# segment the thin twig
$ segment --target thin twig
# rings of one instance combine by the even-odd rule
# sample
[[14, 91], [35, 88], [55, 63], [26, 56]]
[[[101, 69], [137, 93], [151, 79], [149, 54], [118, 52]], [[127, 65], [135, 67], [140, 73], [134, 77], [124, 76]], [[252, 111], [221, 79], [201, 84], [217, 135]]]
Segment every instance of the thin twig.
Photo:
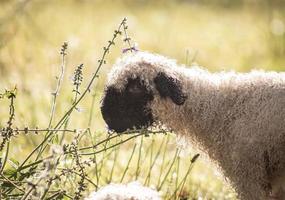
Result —
[[116, 163], [118, 156], [118, 154], [120, 146], [117, 146], [115, 149], [115, 153], [114, 157], [115, 155], [112, 167], [110, 174], [110, 176], [108, 182], [109, 184], [112, 180], [114, 171]]
[[61, 132], [65, 132], [76, 133], [77, 130], [75, 128], [74, 130], [68, 129], [33, 129], [35, 128], [31, 129], [26, 128], [24, 129], [14, 129], [14, 131], [23, 132], [27, 133], [30, 132], [45, 132], [50, 131], [50, 132], [54, 131]]
[[66, 51], [68, 46], [67, 42], [64, 42], [63, 44], [60, 52], [61, 56], [61, 67], [60, 75], [57, 79], [57, 82], [55, 90], [52, 94], [53, 97], [51, 110], [50, 114], [49, 125], [48, 123], [48, 128], [51, 128], [52, 122], [54, 118], [54, 116], [56, 105], [57, 98], [59, 94], [63, 80], [64, 76], [66, 61]]
[[157, 187], [159, 187], [160, 182], [164, 166], [166, 154], [167, 149], [167, 145], [169, 141], [170, 137], [170, 135], [167, 135], [167, 137], [163, 153], [162, 163], [160, 169], [160, 173], [158, 178]]
[[[50, 115], [49, 123], [48, 125], [48, 129], [50, 129], [51, 128], [54, 117], [56, 107], [57, 99], [58, 96], [60, 91], [64, 76], [66, 62], [65, 58], [66, 58], [67, 53], [66, 53], [68, 45], [67, 42], [64, 42], [61, 48], [60, 55], [61, 53], [61, 70], [60, 75], [61, 76], [57, 77], [57, 82], [55, 91], [52, 94], [53, 97], [51, 110]], [[36, 159], [37, 160], [39, 159], [40, 155], [43, 150], [43, 146], [41, 146], [39, 150], [39, 152]], [[45, 134], [45, 138], [49, 135], [47, 134], [51, 131], [49, 131]]]
[[160, 151], [164, 143], [164, 140], [163, 140], [160, 145], [153, 161], [151, 161], [149, 171], [144, 183], [145, 186], [148, 180], [148, 184], [150, 182], [151, 172], [157, 160], [159, 155], [160, 155], [161, 151]]
[[172, 162], [169, 168], [168, 169], [168, 170], [165, 175], [161, 183], [157, 189], [159, 190], [157, 191], [160, 191], [164, 184], [173, 166], [176, 160], [176, 159], [180, 152], [179, 149], [176, 149], [176, 150], [173, 160], [172, 158]]
[[130, 163], [133, 157], [136, 147], [137, 144], [135, 144], [132, 151], [131, 155], [129, 159], [126, 167], [120, 180], [120, 183], [122, 183], [127, 171], [128, 171]]
[[139, 153], [138, 157], [136, 170], [135, 175], [135, 180], [137, 180], [140, 172], [140, 162], [142, 151], [143, 141], [143, 137], [141, 137], [141, 140], [139, 149]]
[[0, 173], [1, 177], [2, 177], [8, 182], [14, 186], [14, 187], [23, 192], [26, 192], [24, 190], [17, 185], [12, 181], [5, 176], [4, 177], [3, 173]]
[[197, 155], [194, 155], [190, 162], [190, 164], [186, 173], [183, 177], [184, 177], [178, 185], [178, 188], [177, 186], [174, 192], [169, 199], [170, 200], [174, 199], [172, 197], [176, 196], [176, 194], [180, 187], [181, 189], [178, 196], [180, 196], [181, 193], [184, 187], [185, 181], [186, 183], [187, 178], [191, 171], [194, 165], [194, 164], [197, 160], [200, 155], [199, 154], [195, 154]]
[[100, 153], [109, 149], [111, 149], [117, 146], [127, 142], [128, 141], [137, 137], [140, 136], [144, 135], [144, 133], [141, 133], [137, 134], [128, 138], [127, 139], [117, 143], [106, 148], [99, 150], [95, 152], [87, 153], [82, 153], [79, 155], [84, 155], [84, 156], [96, 154]]
[[[63, 171], [70, 172], [75, 174], [79, 176], [80, 176], [80, 174], [74, 170], [70, 169], [57, 168]], [[97, 184], [94, 183], [91, 179], [86, 176], [85, 177], [84, 176], [85, 180], [92, 184], [93, 186], [97, 188], [98, 187]]]

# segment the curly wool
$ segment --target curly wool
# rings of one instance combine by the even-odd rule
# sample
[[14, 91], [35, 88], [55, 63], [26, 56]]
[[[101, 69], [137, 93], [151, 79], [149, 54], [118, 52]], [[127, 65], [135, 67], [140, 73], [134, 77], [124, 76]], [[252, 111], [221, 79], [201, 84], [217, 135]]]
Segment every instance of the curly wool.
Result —
[[[118, 89], [123, 90], [129, 77], [135, 78], [140, 77], [149, 90], [154, 92], [154, 100], [149, 105], [155, 118], [181, 136], [186, 138], [209, 156], [220, 168], [237, 192], [241, 199], [248, 200], [267, 199], [269, 194], [279, 189], [284, 181], [285, 167], [285, 73], [254, 71], [247, 73], [224, 72], [212, 73], [198, 67], [187, 68], [183, 66], [178, 66], [175, 61], [162, 56], [144, 52], [137, 53], [128, 55], [118, 60], [108, 77], [108, 86], [112, 85]], [[168, 98], [161, 98], [155, 88], [154, 79], [161, 71], [182, 83], [182, 90], [188, 97], [183, 105], [179, 106], [175, 104]]]
[[87, 200], [161, 200], [160, 196], [158, 192], [150, 188], [142, 186], [139, 182], [131, 182], [126, 185], [120, 184], [110, 184], [100, 189], [99, 191], [91, 193], [89, 197], [84, 199]]

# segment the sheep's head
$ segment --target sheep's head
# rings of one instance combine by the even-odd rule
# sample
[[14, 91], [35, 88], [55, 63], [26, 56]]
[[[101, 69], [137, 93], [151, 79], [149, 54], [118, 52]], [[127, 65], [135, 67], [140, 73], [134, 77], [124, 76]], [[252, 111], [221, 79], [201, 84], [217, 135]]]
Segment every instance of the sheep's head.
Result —
[[108, 124], [108, 128], [117, 132], [122, 132], [132, 128], [139, 128], [151, 125], [154, 121], [150, 110], [147, 106], [148, 103], [153, 100], [153, 93], [147, 89], [143, 82], [139, 78], [133, 79], [129, 78], [126, 85], [124, 90], [119, 90], [112, 86], [107, 87], [105, 91], [105, 95], [103, 99], [101, 109], [104, 120]]
[[157, 69], [151, 63], [140, 60], [136, 62], [136, 56], [132, 62], [120, 62], [113, 71], [113, 74], [109, 78], [109, 82], [106, 86], [102, 100], [101, 110], [103, 118], [107, 124], [109, 129], [120, 133], [130, 129], [139, 129], [145, 127], [151, 126], [155, 120], [151, 110], [151, 103], [157, 94], [161, 99], [169, 99], [177, 105], [181, 105], [186, 101], [186, 96], [182, 91], [181, 83], [176, 79], [168, 75], [164, 72], [161, 72]]

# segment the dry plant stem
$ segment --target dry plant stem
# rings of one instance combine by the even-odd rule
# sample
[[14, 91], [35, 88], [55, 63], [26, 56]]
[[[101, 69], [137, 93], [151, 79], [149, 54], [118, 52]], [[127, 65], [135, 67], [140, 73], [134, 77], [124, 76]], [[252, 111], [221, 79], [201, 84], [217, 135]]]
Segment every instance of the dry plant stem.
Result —
[[129, 168], [130, 163], [133, 157], [137, 144], [135, 144], [132, 151], [131, 155], [129, 159], [126, 167], [120, 180], [120, 183], [122, 183], [127, 172]]
[[[79, 155], [90, 155], [97, 154], [101, 152], [105, 151], [112, 148], [124, 143], [130, 140], [139, 136], [142, 136], [147, 134], [144, 132], [140, 133], [139, 133], [128, 138], [127, 139], [117, 143], [113, 145], [103, 149], [99, 150], [95, 152], [87, 153], [82, 153]], [[165, 133], [165, 131], [164, 130], [160, 130], [161, 131], [151, 132], [149, 133]]]
[[[121, 136], [122, 135], [124, 135], [136, 133], [150, 134], [165, 133], [168, 131], [166, 130], [150, 131], [149, 131], [145, 129], [141, 129], [137, 130], [133, 130], [124, 132], [125, 133], [116, 134], [113, 136], [110, 135], [105, 139], [99, 142], [94, 145], [87, 147], [83, 147], [78, 149], [78, 151], [82, 151], [90, 149], [95, 149], [100, 145], [106, 142]], [[74, 151], [70, 150], [72, 151], [70, 151], [66, 153], [71, 153]]]
[[31, 167], [37, 165], [41, 163], [48, 158], [43, 158], [45, 159], [38, 160], [32, 163], [26, 165], [21, 168], [21, 170], [23, 170]]
[[[88, 147], [84, 147], [77, 149], [80, 151], [91, 149], [95, 149], [100, 145], [104, 143], [120, 136], [121, 135], [117, 134], [113, 136], [109, 135], [108, 136], [107, 138], [99, 142], [94, 145]], [[71, 150], [70, 152], [72, 152]]]
[[[61, 58], [61, 70], [60, 75], [58, 78], [55, 91], [52, 94], [53, 97], [51, 110], [50, 115], [49, 123], [48, 125], [48, 129], [50, 129], [52, 125], [52, 120], [53, 122], [56, 107], [57, 99], [58, 96], [60, 91], [64, 76], [66, 62], [65, 58], [66, 56], [67, 44], [65, 41], [64, 44], [63, 43], [62, 48], [60, 54], [62, 55]], [[43, 151], [43, 146], [41, 146], [40, 150], [39, 148], [39, 153], [37, 156], [36, 160], [38, 160], [41, 152]], [[45, 139], [48, 135], [49, 131], [45, 134]]]
[[[61, 129], [63, 125], [68, 125], [65, 123], [69, 120], [69, 116], [71, 115], [68, 115], [60, 126], [56, 129], [54, 131], [52, 134], [53, 134], [51, 138], [48, 140], [51, 141], [55, 135], [56, 134], [60, 131], [57, 130], [61, 130]], [[39, 157], [49, 145], [47, 142], [45, 145], [44, 143], [44, 145], [39, 152], [35, 160], [36, 162], [39, 158]], [[65, 131], [65, 128], [68, 126], [64, 126], [64, 128], [62, 130], [63, 133], [62, 140], [64, 139], [64, 136], [67, 131]], [[50, 132], [49, 130], [48, 132]], [[75, 131], [76, 133], [76, 130]]]
[[[105, 158], [106, 151], [103, 152], [103, 157], [101, 161], [99, 162], [101, 163], [100, 167], [98, 171], [98, 174], [102, 174], [101, 173], [105, 159]], [[108, 157], [113, 153], [114, 149], [111, 150], [111, 151], [106, 157]], [[107, 142], [106, 140], [106, 143], [104, 145], [104, 149], [108, 148], [107, 147], [108, 140]], [[98, 184], [99, 186], [100, 176], [98, 176], [97, 182], [97, 186]], [[110, 136], [109, 134], [108, 138]]]
[[63, 55], [61, 57], [61, 69], [60, 76], [58, 78], [55, 91], [51, 94], [53, 95], [52, 106], [50, 116], [48, 127], [49, 128], [51, 128], [52, 122], [54, 118], [54, 115], [56, 106], [57, 96], [59, 95], [59, 91], [60, 91], [64, 76], [66, 61], [65, 59], [66, 57], [67, 43], [65, 42], [62, 46], [61, 53], [59, 54]]
[[169, 167], [167, 172], [164, 177], [161, 183], [157, 189], [158, 189], [159, 192], [162, 188], [171, 170], [180, 152], [179, 149], [176, 149], [176, 151], [173, 159], [172, 160], [170, 167]]
[[64, 194], [66, 192], [64, 191], [59, 191], [54, 194], [47, 198], [46, 199], [46, 200], [50, 200], [57, 199], [57, 197]]
[[[71, 189], [72, 187], [71, 191], [75, 191], [76, 189], [76, 181], [75, 183], [73, 178], [75, 177], [73, 177], [70, 175], [71, 176], [67, 176], [66, 179], [68, 179]], [[73, 174], [73, 175], [77, 176], [74, 174]]]
[[[60, 170], [64, 169], [68, 170], [72, 168], [69, 167], [71, 167], [68, 163], [64, 162], [63, 167], [64, 168], [59, 168], [61, 167], [57, 168]], [[68, 184], [67, 182], [68, 182], [67, 178], [65, 178], [63, 182], [62, 180], [62, 186], [64, 186]], [[63, 159], [66, 160], [68, 160], [68, 157], [70, 156], [64, 155]], [[63, 188], [65, 189], [65, 187], [60, 187]], [[61, 173], [63, 173], [62, 171]]]
[[34, 189], [35, 189], [36, 185], [38, 185], [42, 179], [41, 177], [36, 183], [36, 184], [31, 186], [29, 190], [26, 192], [25, 193], [21, 199], [22, 200], [26, 200]]
[[[47, 183], [48, 181], [47, 186], [45, 189], [43, 194], [40, 199], [43, 200], [47, 194], [51, 186], [53, 178], [52, 177], [47, 181]], [[57, 159], [57, 160], [54, 166], [55, 169], [54, 169], [56, 172], [56, 169], [59, 163], [61, 157], [59, 156]]]
[[[95, 170], [96, 180], [100, 179], [99, 178], [98, 169], [97, 159], [97, 156], [98, 155], [94, 154], [93, 161], [95, 165]], [[95, 146], [95, 144], [93, 140], [92, 134], [91, 133], [90, 128], [87, 128], [86, 132], [87, 131], [89, 135], [89, 136], [91, 139], [92, 146]], [[96, 192], [98, 188], [98, 185], [96, 185], [95, 188]], [[95, 149], [92, 150], [95, 152]], [[96, 134], [94, 134], [95, 136], [96, 137]], [[90, 127], [89, 125], [88, 127]], [[96, 138], [95, 139], [96, 142]]]
[[[101, 159], [99, 163], [98, 161], [98, 167], [96, 167], [96, 170], [99, 170], [95, 173], [100, 174], [101, 174], [101, 173], [105, 159], [105, 158], [109, 158], [110, 154], [111, 156], [114, 151], [116, 149], [115, 148], [111, 149], [111, 150], [106, 156], [106, 151], [103, 151], [102, 159]], [[107, 147], [107, 145], [110, 140], [106, 140], [106, 142], [104, 144], [104, 149], [108, 148]], [[96, 181], [97, 181], [97, 185], [99, 185], [100, 180], [100, 176], [98, 176]], [[111, 135], [109, 134], [107, 139], [110, 138]], [[100, 164], [100, 168], [99, 166]], [[94, 152], [94, 149], [93, 150]], [[95, 157], [95, 154], [94, 155]]]
[[161, 152], [160, 151], [164, 143], [164, 138], [160, 145], [158, 150], [153, 161], [152, 162], [152, 158], [151, 161], [149, 171], [147, 177], [146, 177], [144, 185], [146, 185], [147, 182], [149, 185], [151, 174], [151, 172]]
[[[94, 170], [95, 172], [95, 177], [97, 181], [99, 174], [98, 175], [98, 170], [97, 155], [95, 154], [94, 153], [92, 161], [90, 158], [90, 162], [94, 163], [95, 164], [94, 168], [95, 166], [95, 169], [93, 169], [89, 172], [92, 173], [93, 173]], [[81, 137], [82, 137], [86, 134], [88, 134], [88, 135], [91, 140], [92, 145], [93, 147], [96, 143], [96, 137], [94, 140], [90, 130], [90, 128], [87, 128], [85, 132], [84, 133]], [[97, 186], [95, 183], [95, 189], [97, 192]], [[93, 152], [95, 152], [95, 149], [93, 149]], [[97, 135], [95, 134], [94, 134], [95, 136]], [[89, 174], [88, 172], [87, 174]]]
[[92, 99], [90, 111], [89, 116], [88, 124], [88, 128], [91, 128], [93, 116], [95, 104], [96, 95], [94, 91], [94, 94], [92, 94]]
[[[70, 172], [75, 174], [79, 176], [81, 176], [79, 173], [71, 169], [67, 169], [57, 168], [63, 171]], [[99, 186], [95, 184], [91, 179], [86, 176], [85, 177], [84, 176], [85, 180], [92, 184], [93, 186], [97, 188]]]
[[132, 47], [133, 47], [130, 42], [131, 39], [128, 35], [127, 31], [128, 27], [127, 27], [126, 23], [123, 23], [124, 37], [125, 35], [124, 41], [127, 42], [127, 43], [129, 47], [130, 51], [133, 51]]
[[8, 182], [11, 184], [20, 191], [22, 192], [26, 192], [24, 190], [17, 185], [12, 181], [5, 176], [4, 177], [3, 173], [0, 173], [1, 177], [2, 177]]
[[160, 172], [157, 185], [156, 187], [158, 188], [159, 186], [162, 174], [165, 161], [166, 154], [167, 148], [167, 144], [169, 143], [170, 135], [167, 135], [167, 137], [163, 153], [162, 163], [160, 168]]
[[[66, 131], [63, 131], [63, 133], [60, 139], [59, 145], [60, 144], [61, 146], [63, 142], [66, 134]], [[70, 115], [65, 122], [64, 125], [64, 129], [67, 129], [69, 123]]]
[[10, 99], [9, 112], [9, 118], [7, 124], [6, 132], [7, 136], [6, 137], [8, 138], [3, 138], [3, 143], [1, 144], [1, 148], [3, 148], [5, 144], [6, 141], [7, 143], [6, 151], [5, 155], [4, 160], [1, 167], [0, 172], [1, 174], [4, 169], [8, 158], [10, 145], [10, 137], [14, 136], [13, 135], [13, 131], [12, 127], [15, 114], [14, 102], [14, 98], [16, 98], [16, 97], [15, 93], [11, 92], [10, 93], [7, 99]]
[[[102, 166], [104, 162], [105, 158], [108, 158], [112, 155], [110, 154], [114, 154], [112, 153], [116, 150], [115, 149], [111, 149], [110, 153], [109, 151], [108, 154], [102, 156], [104, 157], [98, 162], [98, 165]], [[105, 153], [105, 152], [104, 151], [104, 153]]]
[[[101, 68], [104, 63], [105, 65], [105, 58], [109, 51], [111, 46], [113, 45], [115, 40], [120, 32], [121, 29], [126, 20], [124, 18], [115, 32], [112, 39], [109, 43], [107, 47], [104, 48], [104, 51], [102, 56], [100, 60], [99, 59], [99, 64], [96, 70], [89, 83], [84, 91], [80, 96], [78, 99], [71, 107], [63, 116], [58, 122], [55, 126], [54, 129], [56, 129], [65, 121], [66, 117], [67, 117], [71, 114], [74, 109], [90, 90], [92, 85], [94, 81], [98, 76], [98, 73]], [[19, 167], [17, 171], [17, 172], [21, 170], [21, 169], [25, 164], [32, 156], [36, 151], [42, 147], [53, 134], [53, 132], [48, 132], [46, 136], [42, 141], [27, 157], [24, 161]], [[40, 156], [42, 153], [41, 151], [37, 157], [41, 157]]]
[[84, 156], [96, 154], [103, 152], [109, 149], [111, 149], [128, 141], [139, 136], [141, 136], [145, 134], [143, 133], [144, 134], [140, 133], [139, 134], [135, 134], [137, 135], [132, 136], [127, 139], [115, 144], [100, 150], [96, 151], [97, 152], [87, 153], [83, 153], [79, 155], [84, 155]]
[[180, 188], [181, 188], [178, 196], [180, 196], [181, 193], [184, 187], [184, 185], [194, 165], [194, 164], [197, 160], [199, 156], [199, 154], [195, 154], [197, 155], [194, 155], [190, 162], [190, 164], [186, 173], [183, 177], [184, 177], [179, 184], [177, 188], [176, 186], [176, 189], [169, 199], [170, 200], [174, 199], [173, 198], [173, 197], [177, 198], [175, 196], [177, 192], [179, 189]]
[[143, 137], [141, 137], [141, 141], [139, 149], [139, 153], [137, 162], [137, 166], [135, 176], [135, 180], [137, 180], [140, 173], [140, 162], [142, 150], [143, 142]]
[[99, 190], [98, 189], [98, 185], [99, 181], [97, 180], [99, 180], [98, 167], [97, 158], [95, 153], [94, 155], [94, 159], [95, 169], [96, 183], [97, 183], [95, 187], [95, 191]]
[[10, 141], [7, 142], [5, 157], [4, 156], [4, 160], [1, 167], [0, 171], [1, 175], [3, 171], [7, 161], [9, 152], [10, 145]]
[[178, 197], [176, 194], [177, 194], [177, 189], [179, 177], [179, 173], [180, 161], [180, 157], [178, 157], [177, 161], [176, 172], [176, 176], [175, 185], [176, 191], [175, 189], [174, 196], [176, 200]]
[[196, 154], [196, 156], [195, 154], [191, 160], [190, 166], [189, 167], [186, 173], [186, 174], [181, 182], [178, 186], [177, 188], [180, 188], [181, 185], [181, 189], [179, 195], [180, 195], [184, 187], [185, 181], [186, 183], [187, 178], [191, 171], [193, 167], [195, 162], [196, 162], [200, 155], [201, 154]]
[[[8, 179], [15, 184], [29, 184], [27, 183], [29, 182], [25, 181], [12, 180]], [[3, 178], [0, 178], [0, 181], [7, 181]], [[0, 174], [0, 176], [1, 176], [1, 175]], [[7, 177], [6, 176], [6, 178], [7, 178]]]
[[[66, 134], [67, 131], [63, 131], [63, 133], [60, 139], [59, 144], [60, 145], [62, 145], [65, 138]], [[64, 129], [67, 129], [67, 123], [65, 123]], [[75, 131], [75, 133], [76, 133], [76, 132]]]
[[[94, 111], [95, 105], [96, 96], [95, 89], [92, 90], [94, 90], [92, 95], [92, 99], [90, 108], [88, 124], [88, 130], [90, 131], [88, 131], [90, 138], [93, 138], [91, 133], [90, 129], [92, 125]], [[95, 170], [96, 182], [97, 184], [95, 188], [95, 191], [97, 191], [98, 187], [97, 187], [99, 182], [98, 179], [99, 181], [98, 167], [97, 158], [96, 154], [94, 154], [94, 158], [93, 158], [95, 166]], [[96, 145], [93, 141], [93, 139], [91, 139], [92, 143], [92, 146], [94, 147]], [[93, 147], [94, 153], [95, 151], [95, 150]], [[96, 137], [96, 134], [94, 134], [95, 136]], [[97, 85], [93, 86], [96, 87], [96, 86]], [[94, 139], [96, 140], [96, 138]]]
[[148, 145], [145, 151], [145, 155], [143, 156], [147, 157], [151, 151], [151, 149], [152, 145]]
[[108, 183], [111, 183], [113, 175], [114, 170], [118, 156], [118, 151], [119, 153], [120, 146], [117, 146], [115, 149], [115, 156], [112, 168], [110, 174], [110, 176], [108, 180]]
[[75, 96], [73, 100], [73, 103], [77, 101], [78, 96], [80, 93], [80, 91], [79, 90], [83, 80], [83, 69], [84, 65], [82, 64], [81, 64], [77, 66], [75, 70], [73, 80], [73, 85], [75, 86], [75, 90], [74, 88], [73, 91], [75, 94]]
[[[26, 192], [24, 190], [23, 198], [22, 196], [21, 200], [24, 200], [29, 197], [30, 193], [33, 191], [43, 178], [41, 178], [35, 183], [37, 184], [32, 185], [30, 189]], [[46, 188], [46, 190], [43, 195], [45, 196], [49, 189], [50, 185]], [[45, 158], [48, 159], [54, 157], [52, 156], [47, 157], [49, 158]], [[59, 161], [59, 157], [57, 160], [57, 164]], [[41, 199], [43, 199], [42, 197]]]
[[[152, 141], [150, 146], [151, 148], [150, 152], [151, 150], [150, 155], [150, 162], [149, 175], [151, 172], [152, 165], [151, 167], [152, 163], [153, 153], [154, 144], [154, 140], [152, 137]], [[147, 177], [144, 184], [145, 185], [149, 186], [150, 179], [151, 178], [147, 176]]]
[[60, 132], [65, 132], [76, 133], [76, 130], [66, 129], [30, 129], [26, 128], [28, 129], [17, 129], [13, 131], [20, 132], [26, 132], [24, 133], [32, 132], [36, 132], [34, 133], [41, 132], [45, 132], [49, 131], [51, 132], [55, 131]]
[[164, 197], [166, 197], [170, 196], [171, 187], [173, 186], [173, 179], [174, 179], [173, 175], [170, 175], [170, 177], [166, 185], [166, 191]]
[[105, 159], [110, 157], [113, 153], [116, 150], [113, 150], [116, 148], [114, 148], [112, 149], [111, 149], [110, 153], [109, 151], [107, 155], [104, 154], [107, 152], [103, 152], [103, 157], [100, 161], [95, 163], [96, 166], [97, 164], [95, 171], [96, 169], [96, 186], [98, 187], [95, 187], [96, 192], [99, 186], [99, 184], [100, 178], [99, 173], [100, 175], [104, 164]]
[[73, 199], [73, 197], [65, 193], [64, 192], [64, 196], [70, 199]]
[[78, 149], [78, 145], [79, 141], [78, 139], [79, 135], [75, 137], [76, 142], [74, 143], [73, 147], [75, 150], [74, 154], [73, 155], [75, 161], [75, 165], [77, 169], [75, 170], [78, 170], [80, 175], [79, 176], [80, 178], [78, 182], [77, 183], [76, 191], [75, 193], [74, 200], [78, 200], [82, 198], [82, 191], [83, 193], [86, 187], [85, 181], [85, 177], [88, 175], [85, 172], [85, 166], [80, 162], [80, 158], [81, 158], [77, 151]]
[[[84, 65], [82, 64], [81, 64], [77, 66], [75, 72], [74, 71], [73, 85], [75, 86], [75, 90], [74, 88], [73, 91], [75, 94], [73, 101], [73, 103], [71, 104], [73, 104], [77, 101], [78, 95], [81, 93], [79, 92], [80, 86], [83, 80], [82, 69]], [[69, 122], [71, 116], [69, 115], [66, 119], [64, 123], [64, 129], [67, 129]], [[60, 142], [59, 144], [61, 145], [65, 137], [65, 131], [64, 131], [60, 140]]]

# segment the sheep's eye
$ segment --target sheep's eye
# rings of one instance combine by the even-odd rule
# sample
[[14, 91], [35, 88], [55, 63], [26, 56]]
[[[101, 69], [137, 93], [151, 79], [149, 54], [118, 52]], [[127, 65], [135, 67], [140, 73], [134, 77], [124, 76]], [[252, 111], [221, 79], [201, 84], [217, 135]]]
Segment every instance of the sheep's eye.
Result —
[[141, 89], [138, 85], [134, 84], [134, 85], [129, 86], [127, 89], [128, 92], [132, 94], [136, 94], [134, 95], [138, 94], [141, 94], [142, 90]]
[[143, 95], [145, 91], [145, 89], [142, 82], [141, 82], [139, 78], [134, 78], [136, 79], [128, 79], [128, 82], [126, 86], [126, 92], [130, 94], [135, 97], [137, 97]]

